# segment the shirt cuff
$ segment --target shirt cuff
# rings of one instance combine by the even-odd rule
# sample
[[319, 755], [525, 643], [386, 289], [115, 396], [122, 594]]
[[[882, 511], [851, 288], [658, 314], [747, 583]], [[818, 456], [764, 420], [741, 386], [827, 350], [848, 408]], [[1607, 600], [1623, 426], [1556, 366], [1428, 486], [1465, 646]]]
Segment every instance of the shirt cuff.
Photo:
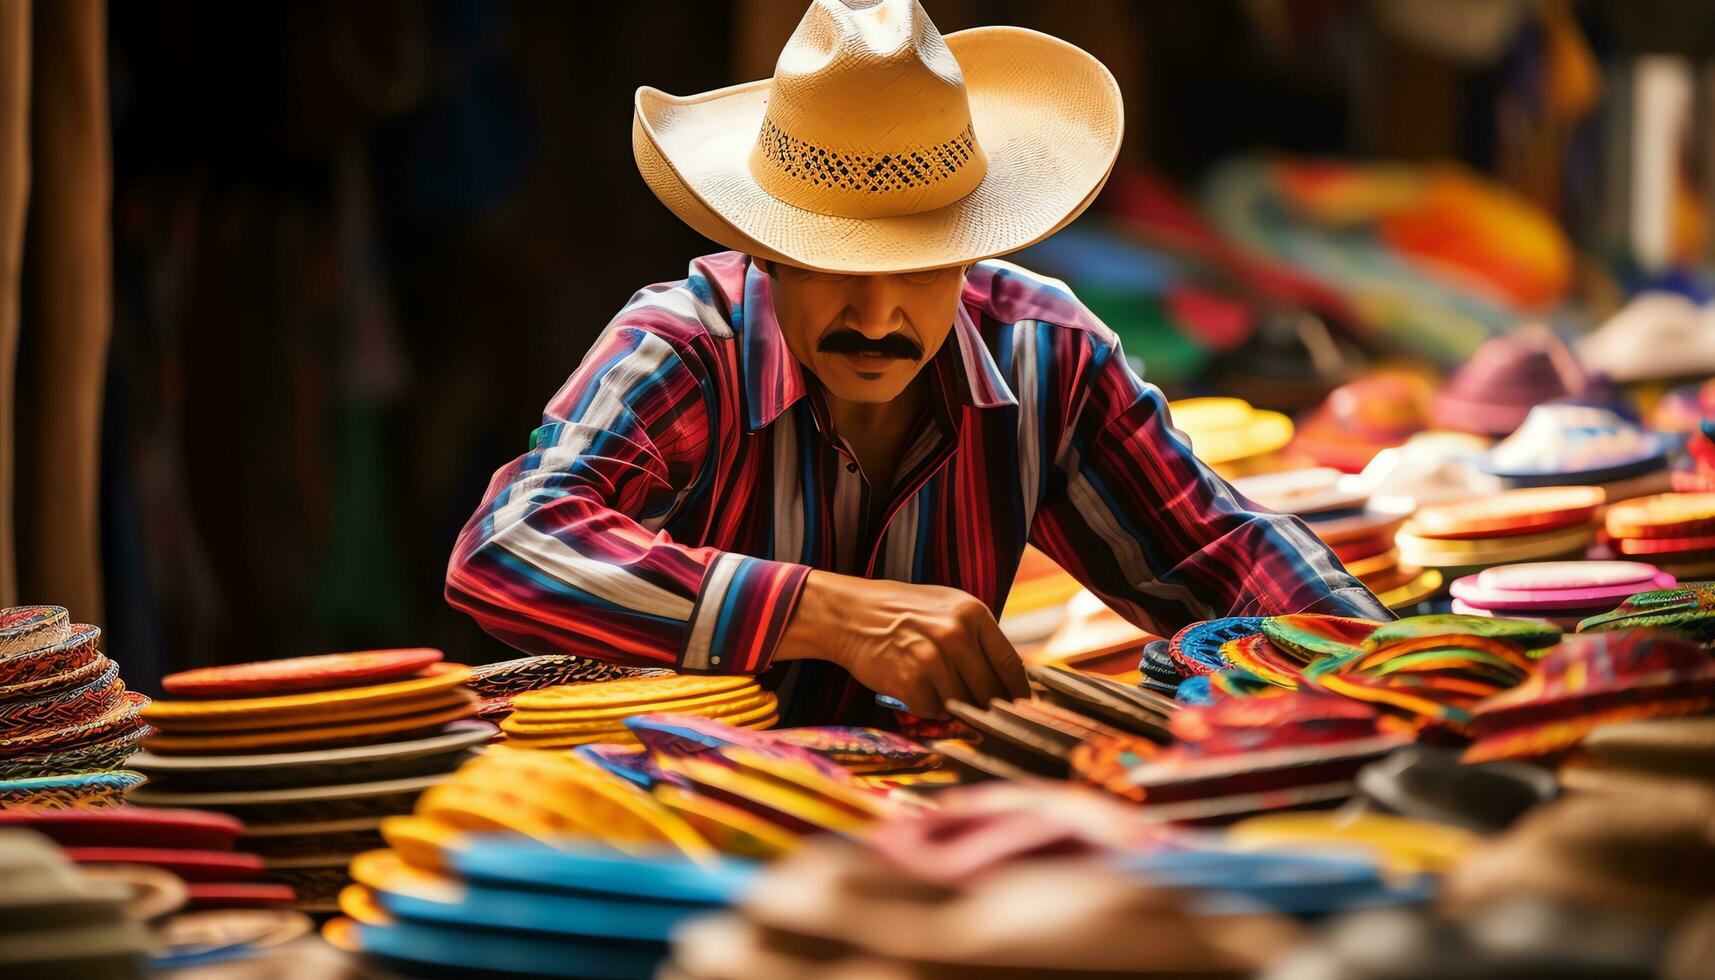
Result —
[[1321, 597], [1299, 612], [1306, 613], [1338, 615], [1384, 622], [1395, 620], [1397, 616], [1380, 602], [1369, 590], [1361, 586], [1337, 589]]
[[754, 674], [767, 669], [811, 569], [804, 565], [764, 560], [728, 552], [720, 554], [707, 568], [688, 626], [687, 641], [678, 666], [683, 673]]

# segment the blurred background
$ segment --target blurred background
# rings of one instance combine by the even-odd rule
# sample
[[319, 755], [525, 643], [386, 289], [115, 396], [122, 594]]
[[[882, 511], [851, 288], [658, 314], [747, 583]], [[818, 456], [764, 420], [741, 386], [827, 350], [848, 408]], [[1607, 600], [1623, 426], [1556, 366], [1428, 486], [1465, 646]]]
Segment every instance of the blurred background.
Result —
[[[57, 378], [31, 291], [49, 255], [32, 224], [24, 238], [14, 507], [12, 601], [60, 603], [103, 627], [132, 687], [152, 693], [161, 673], [199, 665], [377, 646], [432, 645], [473, 664], [510, 655], [440, 597], [447, 553], [493, 471], [522, 451], [544, 405], [612, 315], [638, 287], [681, 277], [691, 257], [716, 250], [662, 208], [635, 173], [629, 143], [632, 92], [644, 84], [682, 95], [764, 76], [803, 11], [803, 1], [567, 3], [525, 0], [222, 3], [184, 0], [112, 6], [101, 63], [111, 125], [111, 331], [97, 383]], [[1152, 0], [923, 0], [941, 30], [1010, 23], [1048, 31], [1092, 51], [1112, 68], [1127, 97], [1127, 147], [1104, 196], [1074, 227], [1017, 261], [1064, 279], [1121, 334], [1140, 369], [1174, 398], [1224, 392], [1297, 415], [1367, 365], [1401, 360], [1434, 375], [1456, 366], [1487, 338], [1538, 321], [1573, 339], [1648, 290], [1707, 301], [1711, 175], [1715, 173], [1715, 19], [1695, 0]], [[96, 439], [95, 569], [52, 507], [65, 493], [47, 475], [78, 438]], [[43, 435], [41, 391], [86, 384], [100, 417], [88, 435]], [[51, 118], [37, 114], [31, 138], [39, 148]], [[100, 325], [80, 345], [100, 351]]]

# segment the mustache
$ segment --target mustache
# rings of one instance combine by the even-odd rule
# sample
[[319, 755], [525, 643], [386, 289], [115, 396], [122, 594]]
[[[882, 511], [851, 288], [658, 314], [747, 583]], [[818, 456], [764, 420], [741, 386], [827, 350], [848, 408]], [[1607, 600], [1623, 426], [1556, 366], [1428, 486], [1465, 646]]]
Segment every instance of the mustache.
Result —
[[870, 354], [920, 362], [924, 354], [923, 348], [909, 337], [896, 333], [873, 340], [854, 330], [847, 329], [834, 332], [822, 338], [817, 347], [818, 352], [833, 354]]

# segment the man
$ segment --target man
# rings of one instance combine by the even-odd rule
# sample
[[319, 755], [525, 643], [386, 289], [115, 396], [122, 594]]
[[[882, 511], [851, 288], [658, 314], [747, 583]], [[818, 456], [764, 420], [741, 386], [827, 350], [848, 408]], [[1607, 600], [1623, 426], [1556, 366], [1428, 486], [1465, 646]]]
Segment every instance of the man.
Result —
[[1130, 371], [1115, 336], [1061, 285], [994, 258], [1049, 236], [1082, 212], [1106, 179], [1121, 140], [1120, 93], [1106, 69], [1083, 51], [1041, 33], [989, 27], [941, 37], [915, 0], [815, 0], [781, 57], [773, 79], [684, 99], [640, 89], [632, 138], [641, 173], [660, 199], [701, 233], [735, 250], [694, 260], [687, 279], [642, 289], [616, 317], [548, 408], [526, 454], [498, 472], [452, 554], [446, 595], [497, 637], [519, 648], [706, 673], [761, 673], [783, 695], [783, 723], [864, 722], [875, 710], [866, 688], [938, 717], [945, 701], [1026, 695], [1022, 663], [995, 623], [1026, 543], [1036, 544], [1135, 624], [1162, 634], [1203, 618], [1306, 610], [1387, 618], [1385, 610], [1296, 519], [1257, 513], [1196, 459], [1170, 424], [1163, 396]]

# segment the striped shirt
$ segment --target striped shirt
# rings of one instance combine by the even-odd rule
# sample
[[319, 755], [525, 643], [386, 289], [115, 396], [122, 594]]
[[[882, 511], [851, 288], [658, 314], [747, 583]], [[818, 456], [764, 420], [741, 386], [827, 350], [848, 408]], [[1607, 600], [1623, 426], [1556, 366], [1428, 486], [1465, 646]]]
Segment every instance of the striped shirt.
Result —
[[968, 274], [951, 335], [927, 366], [934, 391], [889, 489], [871, 487], [830, 422], [819, 386], [788, 351], [775, 320], [768, 277], [742, 253], [726, 252], [694, 260], [685, 279], [644, 288], [621, 310], [547, 407], [525, 453], [498, 471], [456, 544], [448, 570], [446, 597], [497, 638], [530, 653], [566, 652], [629, 665], [672, 667], [685, 672], [758, 674], [782, 695], [785, 724], [869, 721], [872, 701], [841, 669], [817, 660], [771, 667], [772, 654], [810, 569], [955, 587], [1000, 611], [1027, 542], [1034, 543], [1127, 619], [1163, 636], [1205, 618], [1310, 611], [1392, 618], [1299, 520], [1259, 511], [1193, 456], [1184, 437], [1172, 428], [1164, 397], [1129, 368], [1116, 337], [1061, 284], [1002, 261], [980, 262]]

